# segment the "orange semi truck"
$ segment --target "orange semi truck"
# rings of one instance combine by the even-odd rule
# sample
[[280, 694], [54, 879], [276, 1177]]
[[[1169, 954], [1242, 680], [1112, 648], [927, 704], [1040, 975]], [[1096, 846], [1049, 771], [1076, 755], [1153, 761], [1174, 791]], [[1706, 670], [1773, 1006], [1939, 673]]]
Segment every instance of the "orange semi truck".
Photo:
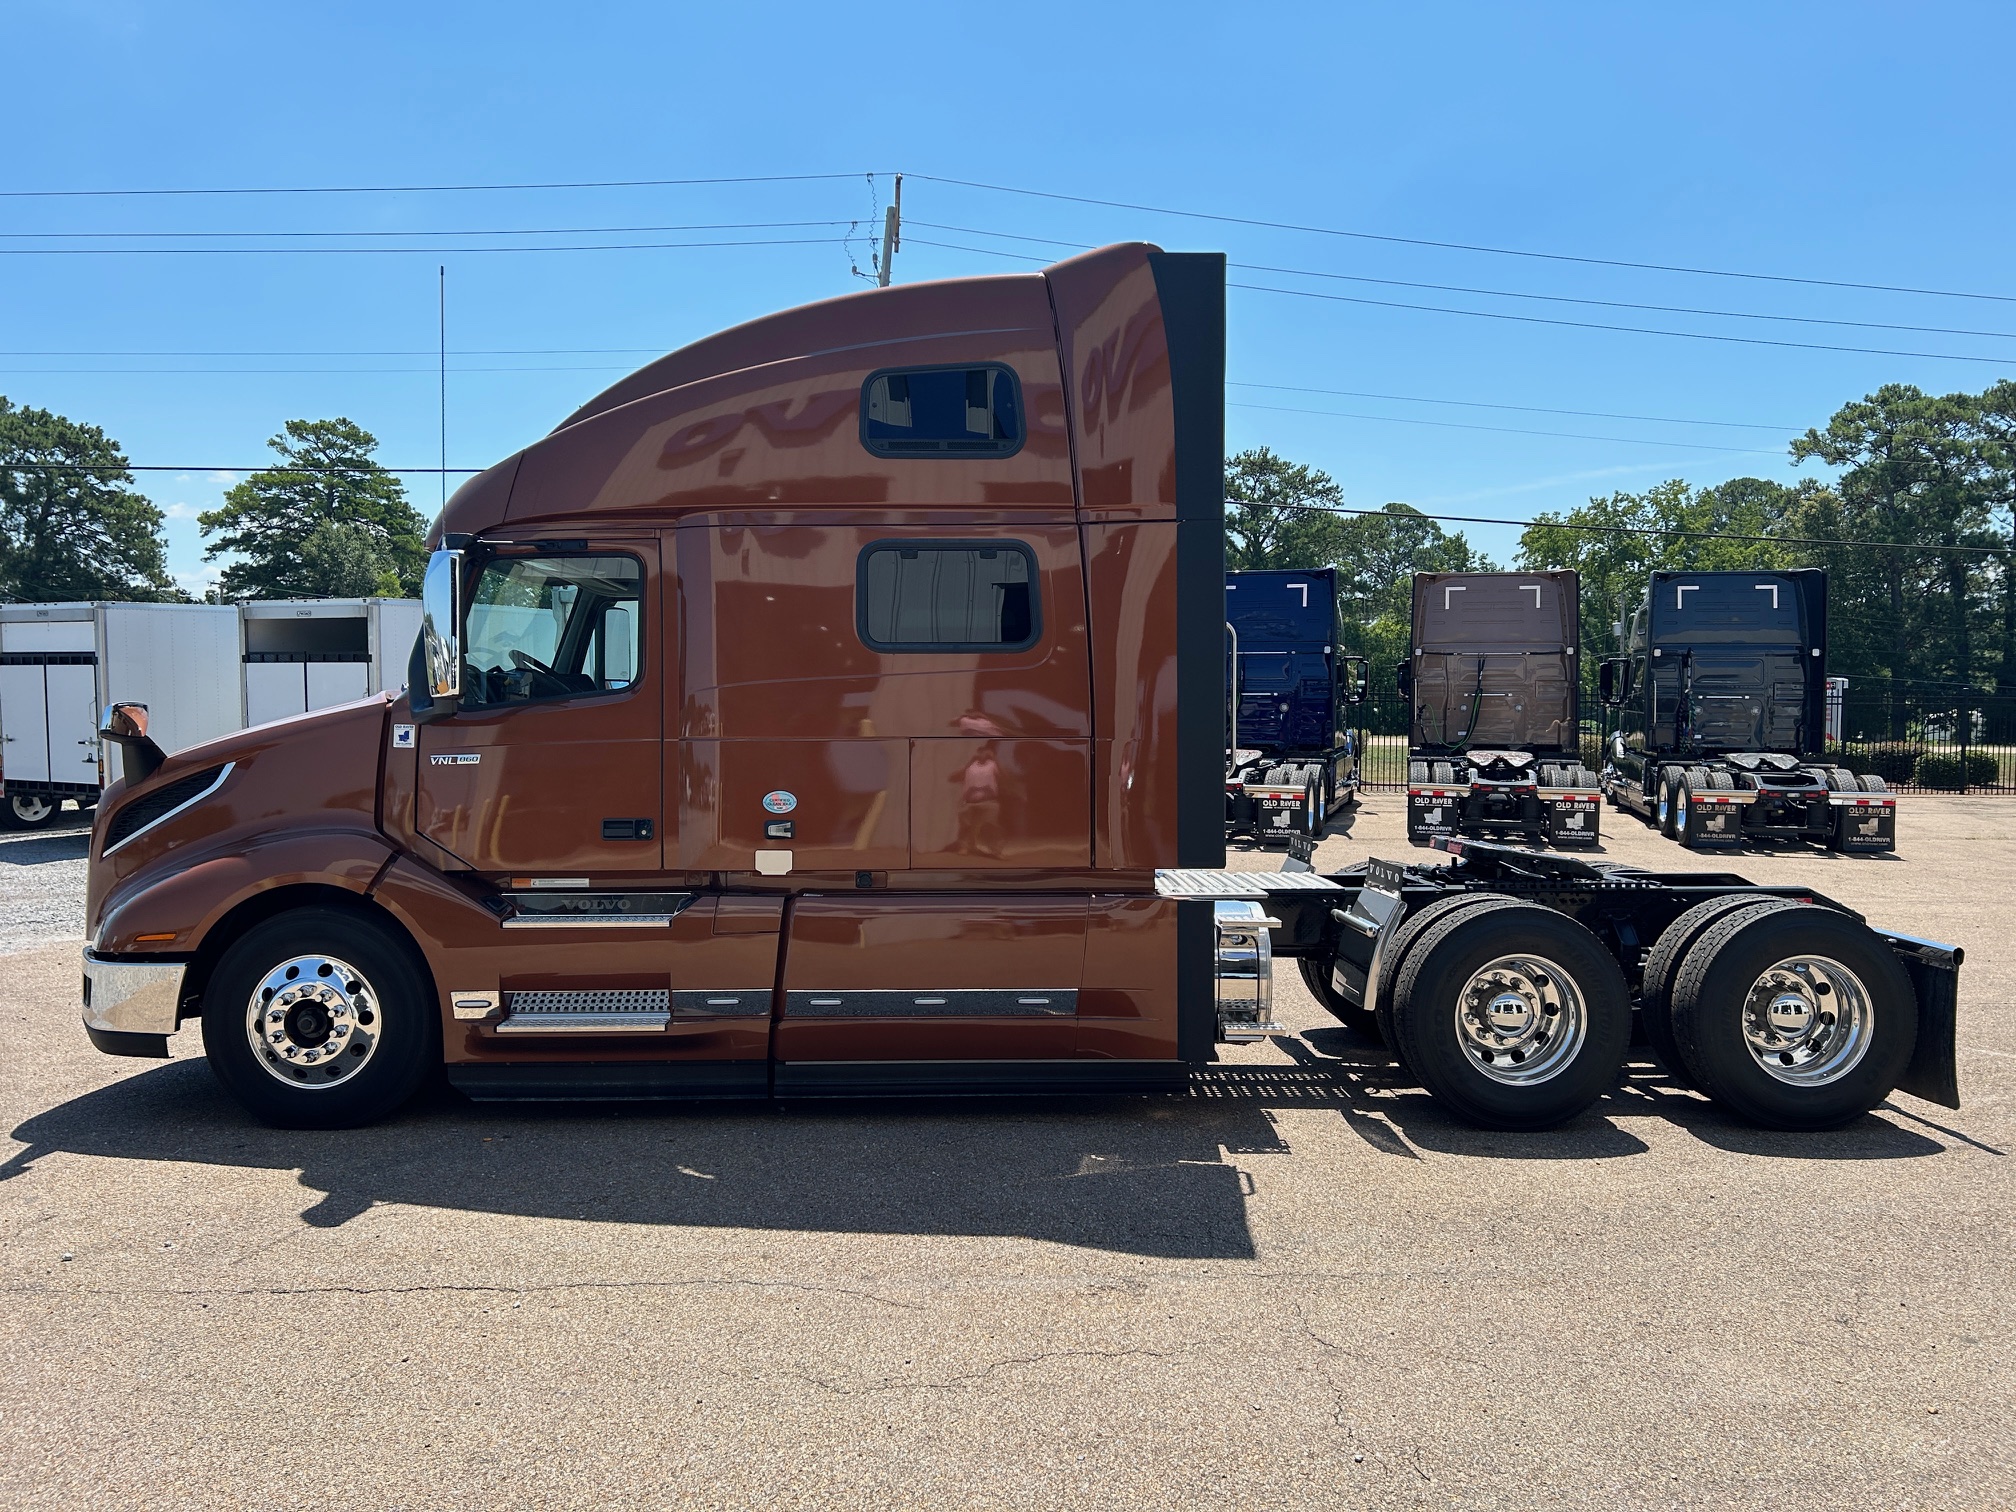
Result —
[[437, 1073], [477, 1100], [1179, 1091], [1220, 1045], [1269, 1035], [1273, 958], [1295, 959], [1316, 996], [1347, 1023], [1384, 1038], [1410, 1072], [1461, 1116], [1492, 1127], [1541, 1127], [1576, 1115], [1615, 1081], [1637, 1014], [1676, 1074], [1761, 1122], [1812, 1128], [1852, 1119], [1899, 1086], [1952, 1104], [1957, 949], [1879, 931], [1821, 897], [1713, 872], [1666, 876], [1449, 840], [1447, 864], [1223, 872], [1223, 257], [1126, 244], [1027, 274], [884, 288], [781, 313], [713, 336], [646, 366], [459, 490], [436, 525], [409, 688], [164, 754], [133, 704], [106, 715], [125, 770], [100, 802], [91, 845], [84, 1020], [100, 1050], [154, 1056], [193, 1018], [214, 1071], [257, 1117], [288, 1126], [355, 1126], [387, 1115]]

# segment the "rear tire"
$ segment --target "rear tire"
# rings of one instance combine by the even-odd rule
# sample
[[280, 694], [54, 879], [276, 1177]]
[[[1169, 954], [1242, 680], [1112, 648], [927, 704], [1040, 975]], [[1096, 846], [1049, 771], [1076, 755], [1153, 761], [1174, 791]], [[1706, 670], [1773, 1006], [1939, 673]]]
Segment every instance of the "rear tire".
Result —
[[1675, 793], [1676, 785], [1672, 771], [1668, 770], [1660, 774], [1656, 807], [1657, 822], [1661, 834], [1668, 839], [1676, 838], [1674, 819]]
[[1444, 762], [1436, 762], [1431, 765], [1433, 784], [1440, 786], [1449, 786], [1455, 783], [1455, 770], [1452, 763]]
[[217, 1078], [255, 1117], [283, 1128], [353, 1128], [380, 1120], [406, 1102], [441, 1064], [441, 1026], [427, 974], [408, 944], [362, 914], [329, 908], [307, 908], [279, 915], [254, 926], [226, 949], [203, 992], [202, 1031], [206, 1055]]
[[1372, 1043], [1380, 1043], [1380, 1034], [1376, 1016], [1359, 1006], [1352, 1004], [1331, 986], [1326, 963], [1318, 957], [1304, 956], [1297, 961], [1304, 983], [1320, 1005], [1348, 1029]]
[[1400, 971], [1392, 1015], [1403, 1060], [1428, 1090], [1460, 1117], [1482, 1127], [1510, 1130], [1553, 1128], [1583, 1112], [1617, 1081], [1630, 1035], [1629, 999], [1621, 969], [1597, 938], [1577, 922], [1538, 904], [1515, 902], [1506, 907], [1444, 917], [1419, 938]]
[[1869, 793], [1881, 793], [1889, 791], [1886, 780], [1880, 776], [1872, 773], [1862, 775], [1860, 779], [1861, 791]]
[[9, 795], [0, 804], [0, 817], [9, 828], [23, 830], [41, 829], [55, 823], [61, 812], [61, 800], [33, 794]]
[[1518, 900], [1500, 895], [1484, 894], [1465, 894], [1432, 902], [1400, 925], [1380, 960], [1375, 1009], [1377, 1037], [1405, 1061], [1399, 1045], [1392, 1017], [1392, 1007], [1400, 971], [1414, 945], [1426, 931], [1452, 914], [1472, 908], [1491, 908], [1511, 905]]
[[1785, 908], [1737, 913], [1709, 927], [1682, 961], [1672, 989], [1672, 1024], [1678, 1052], [1697, 1085], [1732, 1111], [1766, 1127], [1794, 1130], [1836, 1128], [1866, 1113], [1890, 1094], [1910, 1061], [1917, 1033], [1917, 1005], [1909, 979], [1888, 947], [1863, 924], [1832, 909], [1796, 903]]
[[1429, 765], [1423, 761], [1409, 761], [1408, 766], [1408, 780], [1410, 784], [1418, 786], [1428, 784], [1430, 780]]
[[1861, 790], [1855, 774], [1841, 768], [1831, 768], [1826, 770], [1825, 781], [1828, 790], [1835, 792], [1851, 793]]
[[1748, 893], [1711, 899], [1685, 910], [1662, 932], [1644, 960], [1640, 993], [1640, 1022], [1657, 1057], [1674, 1080], [1687, 1087], [1701, 1090], [1679, 1054], [1671, 1019], [1671, 989], [1681, 960], [1710, 927], [1735, 913], [1748, 909], [1769, 910], [1792, 905], [1785, 901]]

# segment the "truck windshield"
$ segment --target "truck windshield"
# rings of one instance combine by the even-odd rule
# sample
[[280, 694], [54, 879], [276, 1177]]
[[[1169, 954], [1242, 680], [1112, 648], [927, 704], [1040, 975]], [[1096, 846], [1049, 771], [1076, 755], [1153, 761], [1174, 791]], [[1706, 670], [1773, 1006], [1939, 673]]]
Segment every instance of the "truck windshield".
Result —
[[559, 557], [504, 557], [486, 562], [471, 598], [465, 637], [465, 704], [491, 705], [613, 691], [627, 687], [636, 676], [640, 641], [640, 565], [633, 557], [609, 555]]

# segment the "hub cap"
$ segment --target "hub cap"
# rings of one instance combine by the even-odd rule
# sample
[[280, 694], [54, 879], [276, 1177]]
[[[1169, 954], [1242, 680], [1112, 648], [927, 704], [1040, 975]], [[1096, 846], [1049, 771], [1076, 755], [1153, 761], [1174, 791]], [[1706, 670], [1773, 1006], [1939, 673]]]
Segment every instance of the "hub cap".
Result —
[[18, 795], [9, 799], [15, 816], [25, 823], [39, 823], [50, 813], [52, 806], [50, 801], [38, 795]]
[[1765, 970], [1752, 985], [1745, 1001], [1743, 1026], [1746, 1045], [1759, 1067], [1776, 1080], [1801, 1087], [1831, 1083], [1850, 1072], [1866, 1054], [1874, 1028], [1874, 1012], [1864, 983], [1844, 966], [1828, 958], [1799, 956], [1785, 959]]
[[342, 960], [322, 955], [303, 955], [282, 962], [270, 971], [251, 995], [246, 1012], [247, 1035], [257, 1059], [270, 1075], [290, 1086], [312, 1089], [337, 1086], [356, 1076], [371, 1060], [383, 1029], [376, 994], [364, 976]]
[[1485, 1077], [1509, 1085], [1533, 1085], [1557, 1076], [1573, 1060], [1587, 1034], [1587, 1007], [1573, 980], [1554, 963], [1538, 957], [1508, 956], [1491, 960], [1474, 973], [1459, 992], [1455, 1012], [1456, 1033], [1468, 1059]]

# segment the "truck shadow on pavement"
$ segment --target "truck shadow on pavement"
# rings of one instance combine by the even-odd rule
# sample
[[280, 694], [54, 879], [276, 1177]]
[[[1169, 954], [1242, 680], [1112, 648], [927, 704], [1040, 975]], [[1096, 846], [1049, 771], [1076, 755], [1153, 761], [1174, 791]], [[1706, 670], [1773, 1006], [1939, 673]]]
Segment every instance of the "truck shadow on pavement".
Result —
[[1640, 1065], [1590, 1113], [1560, 1129], [1532, 1134], [1489, 1133], [1451, 1121], [1379, 1050], [1340, 1028], [1279, 1041], [1295, 1063], [1216, 1065], [1198, 1076], [1189, 1096], [995, 1101], [693, 1106], [474, 1105], [443, 1089], [377, 1128], [337, 1132], [272, 1130], [250, 1123], [194, 1058], [142, 1071], [30, 1117], [11, 1132], [27, 1146], [0, 1166], [0, 1181], [20, 1177], [52, 1154], [298, 1172], [302, 1186], [321, 1195], [300, 1214], [309, 1225], [334, 1228], [382, 1203], [608, 1223], [847, 1233], [1020, 1237], [1158, 1258], [1249, 1259], [1257, 1253], [1247, 1216], [1250, 1179], [1228, 1156], [1290, 1153], [1277, 1113], [1332, 1112], [1378, 1154], [1418, 1160], [1437, 1155], [1558, 1160], [1607, 1159], [1646, 1153], [1650, 1146], [1614, 1119], [1658, 1115], [1713, 1146], [1750, 1155], [1846, 1160], [1939, 1154], [1939, 1142], [1873, 1117], [1826, 1135], [1779, 1134], [1743, 1126]]
[[88, 853], [91, 831], [88, 825], [69, 828], [21, 833], [0, 833], [0, 865], [30, 866], [54, 862], [83, 860]]

